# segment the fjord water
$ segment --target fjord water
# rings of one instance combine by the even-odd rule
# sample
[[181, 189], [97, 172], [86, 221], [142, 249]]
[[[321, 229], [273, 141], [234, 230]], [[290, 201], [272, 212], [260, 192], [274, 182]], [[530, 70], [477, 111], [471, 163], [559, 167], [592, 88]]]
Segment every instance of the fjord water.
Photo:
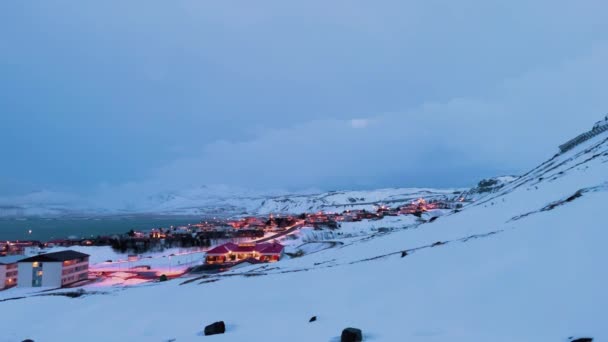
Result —
[[[116, 217], [76, 218], [56, 218], [50, 219], [39, 218], [17, 219], [0, 219], [0, 241], [9, 240], [35, 240], [44, 241], [52, 239], [66, 238], [72, 236], [83, 238], [116, 234], [125, 233], [132, 229], [136, 230], [183, 225], [200, 221], [201, 217], [145, 216], [130, 217], [121, 216]], [[31, 230], [31, 234], [27, 233]]]

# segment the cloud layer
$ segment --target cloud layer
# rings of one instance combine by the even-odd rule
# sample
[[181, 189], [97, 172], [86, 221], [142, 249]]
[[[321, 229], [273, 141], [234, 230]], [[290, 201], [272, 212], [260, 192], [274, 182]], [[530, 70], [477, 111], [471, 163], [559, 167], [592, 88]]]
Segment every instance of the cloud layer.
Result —
[[202, 180], [212, 183], [227, 183], [245, 186], [282, 188], [293, 186], [347, 187], [351, 186], [369, 187], [430, 184], [434, 186], [467, 185], [480, 178], [498, 173], [518, 173], [534, 166], [556, 152], [559, 144], [584, 130], [588, 129], [608, 111], [608, 100], [603, 92], [608, 74], [608, 45], [600, 44], [580, 53], [579, 57], [532, 71], [496, 84], [482, 97], [461, 97], [442, 103], [429, 103], [400, 112], [374, 114], [365, 119], [338, 120], [332, 119], [312, 121], [287, 128], [265, 130], [254, 138], [244, 141], [218, 141], [207, 145], [196, 155], [174, 161], [157, 170], [153, 177], [169, 184], [177, 180], [191, 182]]
[[465, 186], [490, 175], [521, 172], [554, 153], [559, 143], [588, 128], [608, 111], [605, 83], [608, 67], [608, 5], [603, 1], [513, 1], [505, 4], [477, 0], [453, 1], [386, 1], [373, 3], [354, 1], [286, 3], [282, 1], [220, 3], [180, 0], [169, 3], [109, 1], [93, 4], [59, 1], [52, 4], [1, 3], [0, 12], [12, 14], [0, 23], [0, 93], [0, 139], [5, 167], [0, 170], [0, 194], [18, 194], [40, 189], [52, 189], [103, 197], [136, 195], [208, 184], [223, 184], [240, 188], [296, 190], [401, 186]]

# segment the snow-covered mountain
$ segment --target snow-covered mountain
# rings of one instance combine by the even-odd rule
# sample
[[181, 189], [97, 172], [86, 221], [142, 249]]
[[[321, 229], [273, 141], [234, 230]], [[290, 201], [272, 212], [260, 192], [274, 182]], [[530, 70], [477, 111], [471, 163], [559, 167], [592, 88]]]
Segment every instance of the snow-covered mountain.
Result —
[[[48, 191], [38, 191], [20, 196], [0, 197], [0, 217], [52, 217], [78, 215], [81, 213], [89, 211], [83, 204], [80, 198], [74, 195], [63, 193]], [[103, 210], [97, 210], [98, 215]]]
[[468, 189], [436, 189], [396, 188], [362, 191], [336, 191], [316, 193], [285, 193], [280, 195], [272, 194], [261, 194], [253, 192], [219, 191], [214, 189], [211, 193], [209, 187], [202, 187], [150, 197], [145, 206], [134, 209], [141, 213], [149, 213], [171, 215], [199, 215], [203, 216], [216, 215], [239, 215], [243, 214], [258, 215], [273, 213], [288, 213], [297, 214], [305, 212], [326, 211], [342, 211], [346, 209], [370, 209], [378, 203], [396, 205], [403, 204], [422, 197], [429, 199], [453, 199]]
[[56, 217], [108, 215], [130, 215], [137, 214], [193, 216], [218, 216], [257, 215], [273, 213], [298, 213], [320, 211], [342, 211], [346, 209], [370, 209], [376, 204], [400, 205], [422, 197], [429, 199], [453, 199], [468, 189], [395, 188], [363, 191], [344, 191], [289, 193], [284, 192], [262, 193], [222, 186], [199, 186], [180, 191], [168, 191], [144, 197], [138, 200], [121, 204], [119, 197], [115, 201], [107, 200], [113, 205], [107, 205], [102, 202], [71, 195], [48, 192], [39, 192], [17, 198], [0, 199], [0, 217]]
[[333, 211], [340, 212], [347, 209], [372, 209], [374, 205], [383, 204], [394, 206], [410, 203], [414, 200], [421, 198], [429, 199], [453, 199], [458, 197], [467, 189], [438, 189], [416, 188], [398, 188], [394, 189], [382, 189], [370, 191], [335, 191], [326, 193], [311, 195], [289, 195], [270, 198], [262, 201], [259, 207], [254, 210], [260, 214], [278, 212], [296, 213], [322, 211]]
[[[2, 302], [4, 329], [0, 340], [15, 341], [22, 339], [76, 341], [198, 341], [208, 338], [200, 335], [204, 325], [220, 320], [227, 323], [226, 334], [212, 337], [219, 341], [338, 341], [342, 329], [351, 326], [362, 329], [365, 341], [403, 341], [426, 342], [453, 341], [549, 341], [568, 342], [583, 337], [594, 337], [593, 341], [608, 340], [604, 309], [608, 304], [608, 278], [602, 270], [607, 259], [606, 204], [608, 200], [608, 132], [603, 132], [550, 159], [461, 210], [424, 222], [403, 215], [390, 222], [392, 229], [369, 230], [369, 234], [342, 238], [335, 236], [322, 248], [308, 248], [309, 254], [272, 264], [251, 266], [216, 275], [208, 275], [131, 288], [104, 290], [92, 286], [86, 289], [90, 295], [74, 299], [62, 296], [35, 296]], [[10, 290], [0, 294], [0, 298], [16, 297], [23, 294]], [[21, 317], [37, 317], [35, 325]], [[317, 316], [316, 322], [309, 323], [310, 316]]]

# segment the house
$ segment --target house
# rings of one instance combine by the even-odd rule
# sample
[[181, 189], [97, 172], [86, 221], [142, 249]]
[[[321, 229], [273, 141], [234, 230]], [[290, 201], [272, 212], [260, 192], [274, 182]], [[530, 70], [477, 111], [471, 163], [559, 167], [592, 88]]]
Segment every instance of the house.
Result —
[[263, 262], [276, 262], [282, 257], [284, 246], [278, 243], [247, 243], [243, 244], [227, 243], [209, 250], [206, 255], [206, 264], [215, 264], [234, 263], [251, 258]]
[[24, 254], [24, 249], [28, 247], [34, 246], [38, 246], [40, 243], [37, 241], [6, 241], [6, 243], [0, 243], [0, 255], [4, 256], [7, 255], [20, 255]]
[[358, 216], [358, 211], [345, 210], [342, 214], [338, 216], [337, 220], [341, 221], [348, 222], [360, 221], [360, 218]]
[[166, 233], [162, 230], [152, 229], [152, 231], [150, 233], [150, 237], [154, 239], [164, 239], [167, 237]]
[[42, 254], [24, 259], [18, 261], [18, 287], [62, 287], [79, 281], [88, 279], [89, 259], [90, 255], [70, 250], [51, 253]]
[[73, 245], [73, 241], [72, 240], [64, 239], [55, 239], [53, 240], [47, 241], [44, 245], [47, 247], [70, 246]]
[[133, 231], [132, 236], [132, 237], [137, 239], [141, 239], [146, 237], [146, 234], [143, 232], [137, 231]]
[[14, 286], [17, 284], [18, 268], [17, 261], [23, 258], [23, 256], [14, 255], [16, 256], [12, 256], [0, 257], [0, 290]]

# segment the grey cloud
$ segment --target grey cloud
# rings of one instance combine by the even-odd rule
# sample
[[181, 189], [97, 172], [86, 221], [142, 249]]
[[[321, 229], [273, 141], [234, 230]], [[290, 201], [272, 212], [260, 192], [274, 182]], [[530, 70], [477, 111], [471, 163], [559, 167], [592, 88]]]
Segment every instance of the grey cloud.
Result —
[[[10, 13], [0, 23], [0, 144], [6, 166], [0, 170], [0, 191], [15, 193], [47, 188], [71, 192], [129, 192], [216, 183], [255, 188], [348, 188], [399, 185], [440, 186], [469, 184], [480, 176], [521, 171], [554, 150], [555, 144], [587, 126], [607, 110], [603, 97], [608, 26], [606, 1], [404, 1], [206, 2], [192, 0], [160, 1], [108, 1], [89, 3], [62, 0], [51, 2], [1, 2], [0, 13]], [[534, 133], [544, 129], [541, 140]]]
[[[608, 101], [601, 90], [608, 71], [604, 66], [608, 56], [608, 44], [599, 44], [578, 58], [546, 68], [529, 72], [498, 84], [483, 98], [458, 98], [442, 103], [430, 103], [397, 113], [389, 113], [349, 120], [319, 120], [293, 126], [291, 128], [266, 130], [254, 139], [243, 141], [219, 141], [205, 146], [201, 153], [192, 157], [175, 161], [157, 171], [155, 177], [169, 183], [179, 180], [192, 182], [236, 184], [246, 186], [286, 188], [296, 184], [303, 186], [322, 184], [326, 186], [356, 184], [363, 186], [415, 185], [422, 180], [431, 185], [444, 184], [443, 179], [452, 180], [455, 185], [465, 185], [475, 177], [487, 176], [489, 172], [521, 172], [557, 152], [557, 145], [595, 122], [608, 107]], [[468, 179], [454, 180], [453, 175], [462, 175], [468, 172], [472, 175]], [[440, 178], [424, 177], [428, 174]]]

